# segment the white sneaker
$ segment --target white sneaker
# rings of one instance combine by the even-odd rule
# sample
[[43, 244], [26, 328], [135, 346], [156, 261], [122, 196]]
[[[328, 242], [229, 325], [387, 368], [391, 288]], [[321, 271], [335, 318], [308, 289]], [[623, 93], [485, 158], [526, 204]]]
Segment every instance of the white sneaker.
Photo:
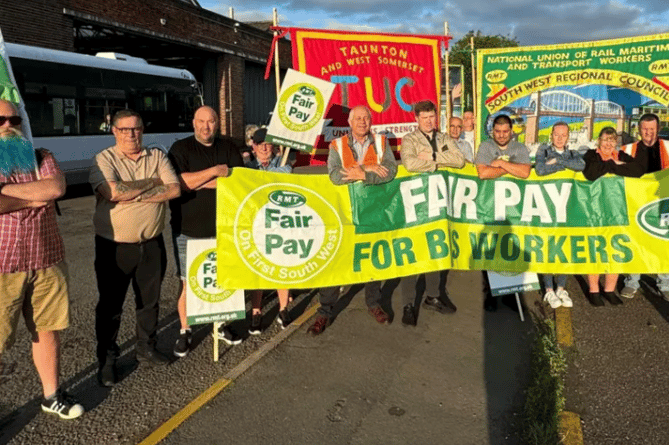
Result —
[[548, 290], [544, 296], [544, 301], [548, 303], [551, 307], [551, 308], [555, 309], [561, 306], [562, 305], [562, 301], [556, 294], [553, 290]]
[[570, 308], [574, 305], [566, 290], [564, 289], [558, 289], [556, 295], [561, 301], [562, 306]]
[[620, 294], [622, 297], [630, 299], [635, 297], [636, 294], [638, 290], [638, 288], [634, 288], [627, 286], [626, 286], [621, 290]]

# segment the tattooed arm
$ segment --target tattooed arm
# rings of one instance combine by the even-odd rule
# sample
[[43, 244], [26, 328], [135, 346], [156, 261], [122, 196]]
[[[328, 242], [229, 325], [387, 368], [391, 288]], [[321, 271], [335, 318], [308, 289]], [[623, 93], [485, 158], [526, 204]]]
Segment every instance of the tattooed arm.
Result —
[[165, 184], [154, 187], [142, 193], [133, 200], [136, 202], [145, 202], [158, 203], [170, 200], [180, 196], [180, 184], [176, 183]]
[[97, 188], [97, 192], [109, 201], [115, 202], [132, 201], [143, 193], [147, 191], [162, 185], [162, 181], [156, 177], [142, 180], [132, 181], [102, 182]]

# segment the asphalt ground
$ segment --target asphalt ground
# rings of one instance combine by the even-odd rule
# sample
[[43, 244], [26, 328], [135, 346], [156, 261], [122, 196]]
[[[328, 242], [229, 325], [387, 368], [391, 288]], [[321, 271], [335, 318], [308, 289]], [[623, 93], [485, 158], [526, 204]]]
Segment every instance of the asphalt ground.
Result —
[[[340, 300], [341, 313], [323, 335], [314, 338], [306, 335], [307, 322], [172, 433], [164, 443], [300, 444], [305, 443], [370, 443], [519, 444], [520, 412], [527, 383], [532, 323], [528, 320], [521, 324], [517, 312], [502, 304], [496, 313], [482, 311], [480, 272], [451, 272], [448, 288], [459, 310], [453, 315], [421, 310], [416, 329], [401, 326], [401, 287], [398, 280], [386, 281], [384, 306], [398, 318], [388, 326], [378, 325], [365, 311], [363, 294], [355, 287]], [[71, 327], [62, 332], [62, 384], [84, 404], [87, 412], [79, 418], [68, 422], [43, 414], [39, 408], [42, 390], [30, 357], [30, 340], [22, 323], [15, 346], [3, 356], [4, 367], [0, 380], [0, 444], [95, 444], [138, 443], [279, 333], [275, 298], [267, 298], [264, 311], [265, 332], [260, 337], [248, 337], [240, 346], [221, 346], [219, 362], [212, 362], [211, 324], [195, 327], [195, 351], [163, 368], [139, 367], [134, 358], [134, 301], [131, 291], [126, 300], [119, 339], [123, 354], [119, 360], [121, 381], [111, 389], [98, 387], [96, 380], [94, 313], [97, 295], [93, 264], [92, 196], [62, 201], [59, 222], [64, 239], [71, 278]], [[176, 294], [178, 285], [168, 240], [168, 270], [162, 291], [159, 349], [170, 352], [177, 337]], [[297, 292], [290, 311], [295, 318], [318, 301], [315, 291]], [[243, 334], [249, 325], [242, 321], [232, 328]]]
[[340, 302], [341, 312], [323, 334], [315, 338], [306, 334], [307, 323], [242, 376], [236, 382], [180, 426], [162, 443], [315, 444], [518, 444], [521, 411], [527, 379], [531, 322], [521, 323], [518, 314], [505, 306], [495, 313], [484, 312], [480, 301], [480, 272], [467, 272], [450, 275], [451, 298], [459, 307], [457, 314], [440, 314], [426, 310], [421, 311], [416, 329], [401, 325], [401, 304], [397, 296], [396, 281], [384, 283], [384, 292], [395, 291], [393, 300], [382, 303], [397, 318], [388, 326], [380, 326], [369, 316], [358, 285], [343, 296]]
[[581, 294], [574, 299], [574, 307], [572, 315], [575, 345], [570, 354], [570, 366], [566, 382], [566, 410], [580, 414], [585, 445], [614, 444], [639, 445], [645, 444], [658, 445], [669, 443], [669, 417], [666, 413], [669, 408], [669, 331], [669, 304], [658, 295], [654, 287], [654, 280], [643, 275], [644, 291], [633, 299], [622, 299], [624, 304], [616, 306], [592, 307], [583, 296], [583, 291], [587, 290], [585, 281], [571, 278], [568, 286], [572, 292]]

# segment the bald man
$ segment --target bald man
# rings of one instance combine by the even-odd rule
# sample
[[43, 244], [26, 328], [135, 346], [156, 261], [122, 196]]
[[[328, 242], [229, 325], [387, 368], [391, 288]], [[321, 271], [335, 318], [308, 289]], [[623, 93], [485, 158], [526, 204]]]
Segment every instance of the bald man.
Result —
[[[218, 136], [219, 118], [215, 110], [207, 106], [202, 106], [196, 110], [193, 120], [194, 135], [174, 143], [168, 155], [180, 179], [182, 192], [181, 197], [170, 202], [172, 233], [177, 272], [181, 280], [180, 292], [178, 302], [178, 310], [181, 326], [180, 335], [174, 347], [174, 355], [181, 358], [189, 353], [191, 345], [191, 330], [187, 323], [186, 306], [186, 247], [188, 239], [215, 238], [216, 182], [217, 178], [229, 176], [231, 168], [245, 166], [241, 153], [244, 143], [225, 136]], [[225, 327], [219, 333], [219, 338], [229, 345], [239, 344], [242, 340]]]
[[469, 143], [472, 148], [474, 147], [475, 131], [475, 114], [471, 111], [465, 111], [463, 114], [463, 131], [461, 137], [464, 140]]
[[472, 145], [463, 138], [460, 137], [463, 133], [463, 120], [460, 118], [455, 116], [450, 118], [449, 123], [449, 135], [456, 143], [458, 147], [463, 154], [467, 162], [473, 163], [474, 158]]
[[[327, 165], [330, 179], [336, 185], [342, 185], [359, 182], [369, 185], [382, 184], [393, 180], [397, 172], [397, 165], [391, 148], [387, 139], [384, 135], [378, 135], [371, 132], [372, 117], [369, 109], [364, 106], [356, 106], [350, 110], [348, 122], [350, 127], [350, 134], [334, 140], [330, 143]], [[334, 306], [340, 295], [340, 286], [319, 289], [320, 306], [315, 321], [309, 328], [307, 332], [313, 335], [320, 335], [330, 323], [334, 315]], [[389, 315], [380, 307], [381, 293], [381, 282], [375, 281], [365, 284], [365, 298], [369, 313], [379, 324], [385, 324], [389, 322]]]

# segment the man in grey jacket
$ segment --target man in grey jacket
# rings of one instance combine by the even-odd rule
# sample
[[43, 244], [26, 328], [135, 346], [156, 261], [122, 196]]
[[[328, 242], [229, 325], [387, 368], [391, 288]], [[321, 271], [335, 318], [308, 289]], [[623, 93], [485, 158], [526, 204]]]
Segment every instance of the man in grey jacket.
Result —
[[401, 152], [402, 163], [409, 172], [431, 172], [441, 167], [449, 167], [462, 168], [466, 162], [464, 156], [453, 139], [447, 135], [436, 130], [437, 121], [435, 105], [429, 101], [422, 101], [414, 104], [414, 112], [419, 126], [415, 131], [404, 136], [401, 145]]
[[[422, 101], [414, 104], [414, 111], [418, 127], [415, 131], [405, 136], [402, 141], [401, 153], [402, 163], [409, 172], [431, 172], [440, 167], [447, 167], [462, 168], [465, 164], [465, 157], [458, 147], [457, 143], [451, 137], [436, 130], [437, 124], [436, 105], [430, 101]], [[455, 305], [451, 302], [445, 289], [448, 270], [406, 277], [402, 281], [404, 304], [402, 323], [407, 326], [416, 326], [417, 321], [416, 301], [420, 299], [418, 282], [425, 279], [425, 299], [423, 303], [424, 308], [434, 310], [440, 313], [451, 313], [456, 311]]]

